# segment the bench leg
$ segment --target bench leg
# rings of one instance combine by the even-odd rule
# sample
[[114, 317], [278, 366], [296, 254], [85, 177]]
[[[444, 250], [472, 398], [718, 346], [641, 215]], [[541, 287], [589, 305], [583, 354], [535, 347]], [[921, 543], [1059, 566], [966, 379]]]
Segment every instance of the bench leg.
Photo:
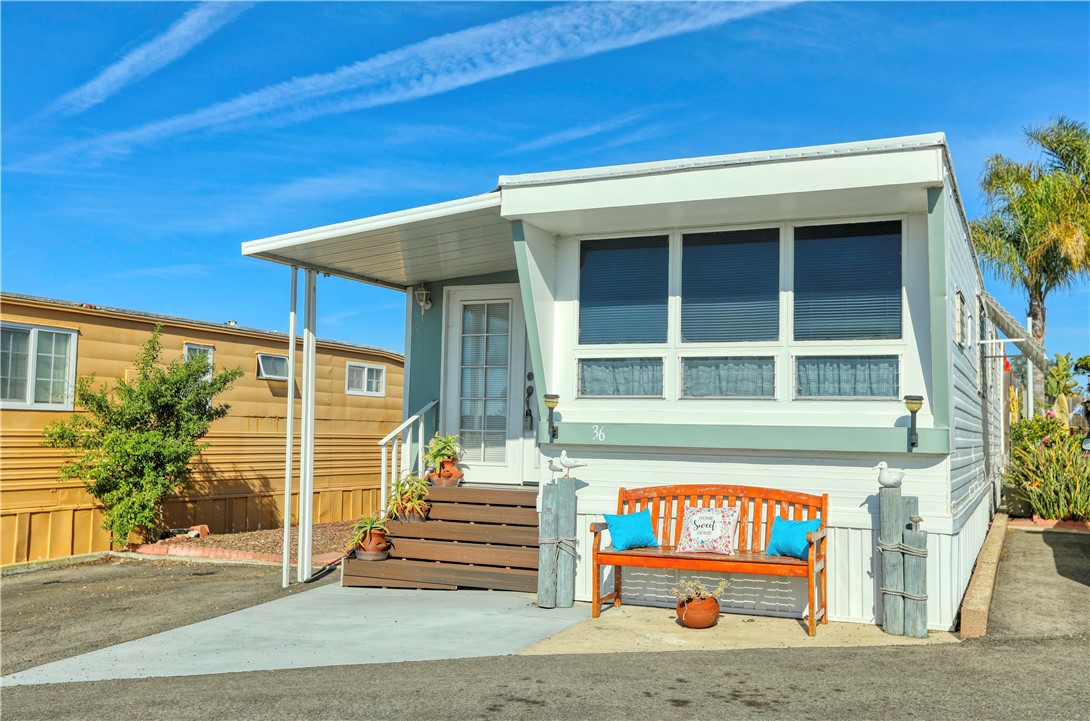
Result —
[[827, 595], [827, 568], [823, 566], [821, 571], [820, 590], [822, 617], [821, 623], [824, 625], [828, 624]]
[[600, 615], [601, 605], [600, 590], [600, 577], [601, 569], [595, 558], [592, 568], [592, 618], [598, 618]]
[[818, 612], [818, 608], [816, 603], [815, 594], [817, 584], [817, 580], [813, 575], [808, 578], [808, 598], [809, 606], [808, 633], [811, 637], [816, 636], [816, 620]]
[[622, 605], [621, 596], [622, 570], [622, 566], [614, 566], [615, 571], [614, 580], [614, 584], [613, 603], [614, 607], [618, 607]]

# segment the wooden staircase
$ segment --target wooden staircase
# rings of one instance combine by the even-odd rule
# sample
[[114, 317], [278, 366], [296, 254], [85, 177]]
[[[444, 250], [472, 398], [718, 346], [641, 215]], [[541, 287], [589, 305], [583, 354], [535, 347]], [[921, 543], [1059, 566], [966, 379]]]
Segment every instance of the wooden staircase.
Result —
[[389, 559], [382, 561], [362, 561], [354, 558], [345, 560], [342, 566], [342, 586], [435, 589], [465, 588], [535, 592], [537, 588], [538, 536], [537, 489], [532, 487], [460, 486], [452, 488], [432, 487], [429, 498], [432, 508], [427, 521], [420, 523], [391, 522], [388, 536], [392, 544]]

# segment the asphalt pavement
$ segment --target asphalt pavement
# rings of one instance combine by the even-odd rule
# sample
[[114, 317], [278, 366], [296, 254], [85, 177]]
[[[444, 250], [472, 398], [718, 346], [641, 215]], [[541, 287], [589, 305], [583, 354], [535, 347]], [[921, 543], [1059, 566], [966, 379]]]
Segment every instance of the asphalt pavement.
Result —
[[[755, 648], [733, 650], [490, 656], [392, 663], [384, 662], [260, 671], [2, 687], [3, 719], [119, 719], [173, 717], [221, 719], [381, 719], [407, 715], [417, 719], [642, 719], [703, 717], [811, 719], [1090, 719], [1090, 632], [1090, 535], [1010, 531], [1000, 565], [989, 637], [965, 642], [916, 646]], [[468, 652], [481, 644], [483, 631], [453, 613], [447, 622]], [[342, 640], [365, 661], [373, 641], [365, 635]], [[425, 648], [427, 638], [412, 643]]]

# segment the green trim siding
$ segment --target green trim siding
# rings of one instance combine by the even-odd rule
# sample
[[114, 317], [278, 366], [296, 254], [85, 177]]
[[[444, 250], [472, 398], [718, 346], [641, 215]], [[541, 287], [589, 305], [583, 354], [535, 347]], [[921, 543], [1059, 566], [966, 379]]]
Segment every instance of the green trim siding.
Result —
[[[773, 451], [830, 452], [904, 454], [909, 452], [909, 428], [822, 427], [802, 426], [735, 426], [684, 424], [586, 423], [560, 422], [557, 443], [610, 447], [644, 447]], [[910, 452], [914, 454], [943, 455], [950, 453], [950, 438], [948, 429], [918, 429], [919, 446]]]
[[951, 362], [947, 321], [948, 308], [947, 303], [946, 234], [945, 228], [946, 218], [945, 188], [927, 188], [928, 214], [928, 254], [931, 336], [931, 373], [932, 383], [931, 404], [936, 428], [950, 428], [950, 374]]
[[548, 412], [543, 403], [543, 397], [548, 391], [546, 386], [542, 350], [529, 266], [529, 252], [525, 239], [525, 231], [521, 220], [514, 220], [511, 224], [520, 290], [524, 314], [531, 365], [534, 376], [539, 421], [536, 428], [537, 443], [550, 443], [546, 421]]

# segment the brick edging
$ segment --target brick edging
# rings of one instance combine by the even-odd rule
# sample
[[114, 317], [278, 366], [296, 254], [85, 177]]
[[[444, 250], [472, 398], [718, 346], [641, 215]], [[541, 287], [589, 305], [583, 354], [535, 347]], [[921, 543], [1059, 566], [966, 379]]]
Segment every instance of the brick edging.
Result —
[[962, 601], [960, 616], [960, 626], [959, 635], [962, 640], [985, 636], [987, 632], [988, 620], [1000, 556], [1002, 551], [1009, 520], [1005, 513], [997, 513], [993, 519], [991, 527], [983, 543], [968, 587]]
[[1026, 530], [1050, 530], [1079, 533], [1090, 533], [1090, 521], [1063, 521], [1034, 518], [1024, 518], [1010, 519], [1009, 527], [1013, 529]]
[[[275, 563], [282, 563], [282, 556], [278, 554], [272, 554], [233, 550], [218, 548], [197, 547], [178, 543], [155, 543], [157, 544], [129, 545], [126, 550], [133, 553], [182, 558], [197, 558]], [[327, 565], [341, 558], [342, 554], [334, 552], [320, 555], [313, 558], [313, 565]]]

